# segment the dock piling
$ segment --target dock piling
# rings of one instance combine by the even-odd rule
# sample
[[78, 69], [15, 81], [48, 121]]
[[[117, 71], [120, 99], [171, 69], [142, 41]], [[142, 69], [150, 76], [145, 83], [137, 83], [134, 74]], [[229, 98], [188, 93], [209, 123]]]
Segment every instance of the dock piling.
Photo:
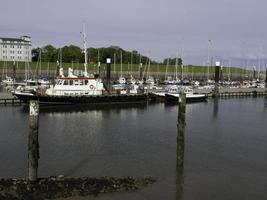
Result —
[[177, 167], [183, 168], [184, 158], [184, 151], [185, 129], [186, 123], [185, 119], [186, 115], [185, 116], [186, 110], [186, 94], [183, 92], [182, 91], [179, 95], [178, 114], [177, 133]]
[[109, 92], [111, 89], [111, 82], [110, 84], [111, 78], [111, 58], [107, 58], [106, 61], [106, 84]]
[[39, 149], [38, 134], [39, 122], [39, 102], [35, 100], [31, 100], [29, 104], [29, 125], [28, 144], [28, 177], [29, 181], [37, 181], [38, 175], [38, 169]]
[[220, 72], [220, 62], [216, 62], [215, 71], [215, 83], [214, 94], [213, 94], [215, 98], [218, 98], [219, 96], [219, 86]]

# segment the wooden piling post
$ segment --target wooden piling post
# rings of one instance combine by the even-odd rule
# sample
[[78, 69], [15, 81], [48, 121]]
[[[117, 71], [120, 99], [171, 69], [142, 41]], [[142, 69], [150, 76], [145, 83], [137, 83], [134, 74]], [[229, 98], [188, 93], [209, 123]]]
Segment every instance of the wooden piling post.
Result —
[[111, 79], [111, 58], [107, 58], [106, 61], [106, 86], [109, 92], [111, 89], [111, 81], [110, 83]]
[[29, 125], [28, 144], [28, 177], [29, 181], [37, 181], [38, 175], [38, 169], [39, 149], [38, 137], [39, 117], [39, 102], [35, 100], [31, 100], [29, 104]]
[[179, 95], [179, 103], [178, 108], [179, 106], [178, 114], [177, 133], [177, 167], [182, 167], [183, 169], [184, 157], [184, 147], [185, 137], [186, 115], [186, 94], [183, 92], [182, 91]]
[[215, 71], [215, 85], [214, 92], [213, 96], [216, 98], [220, 97], [219, 96], [219, 85], [220, 71], [220, 62], [216, 62]]

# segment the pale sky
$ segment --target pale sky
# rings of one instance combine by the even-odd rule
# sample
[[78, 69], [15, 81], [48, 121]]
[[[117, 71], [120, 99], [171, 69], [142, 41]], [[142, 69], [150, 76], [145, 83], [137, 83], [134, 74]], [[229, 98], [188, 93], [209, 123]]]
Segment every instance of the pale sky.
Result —
[[210, 55], [216, 60], [232, 58], [267, 58], [267, 0], [144, 0], [32, 0], [1, 0], [0, 9], [0, 37], [18, 37], [22, 35], [31, 35], [33, 47], [51, 44], [57, 47], [72, 44], [82, 46], [81, 30], [84, 22], [86, 26], [88, 47], [107, 47], [113, 45], [119, 46], [127, 50], [136, 50], [158, 61], [166, 57], [184, 54], [185, 64], [202, 64], [207, 62], [208, 52], [208, 44], [210, 39]]

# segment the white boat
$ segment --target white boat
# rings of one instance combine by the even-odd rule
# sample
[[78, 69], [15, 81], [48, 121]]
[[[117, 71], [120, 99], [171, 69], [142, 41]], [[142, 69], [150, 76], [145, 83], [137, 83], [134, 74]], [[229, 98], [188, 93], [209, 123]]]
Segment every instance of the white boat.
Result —
[[120, 58], [121, 62], [120, 67], [120, 76], [118, 80], [118, 83], [121, 84], [126, 84], [126, 80], [125, 77], [122, 76], [122, 50], [120, 53]]
[[102, 82], [101, 79], [96, 78], [92, 77], [76, 77], [78, 78], [70, 77], [60, 77], [62, 78], [58, 78], [55, 85], [47, 89], [45, 93], [46, 95], [55, 96], [85, 96], [98, 95], [102, 95], [104, 90], [105, 90]]
[[180, 92], [184, 92], [186, 95], [186, 101], [189, 102], [194, 102], [205, 101], [207, 98], [208, 97], [204, 94], [194, 94], [193, 89], [189, 87], [182, 87], [176, 86], [172, 86], [168, 88], [168, 92], [165, 93], [165, 95], [166, 101], [171, 102], [178, 102]]
[[15, 81], [14, 80], [14, 79], [8, 76], [7, 75], [3, 81], [2, 79], [2, 85], [7, 86], [13, 86]]
[[136, 80], [131, 74], [130, 77], [128, 80], [128, 84], [136, 84]]
[[126, 84], [126, 79], [125, 78], [121, 76], [120, 78], [119, 76], [118, 83], [121, 84]]
[[154, 85], [155, 83], [155, 81], [153, 77], [151, 76], [150, 76], [146, 79], [145, 83], [147, 84]]

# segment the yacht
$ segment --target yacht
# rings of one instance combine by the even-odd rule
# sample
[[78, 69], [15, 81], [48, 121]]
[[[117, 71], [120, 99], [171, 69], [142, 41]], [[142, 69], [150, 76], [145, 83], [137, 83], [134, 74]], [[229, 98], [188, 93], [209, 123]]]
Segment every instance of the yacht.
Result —
[[186, 102], [197, 102], [206, 101], [207, 97], [205, 94], [196, 94], [194, 93], [192, 88], [190, 87], [178, 86], [172, 85], [174, 86], [169, 87], [167, 92], [165, 93], [165, 97], [167, 102], [178, 102], [180, 92], [184, 92], [186, 95]]
[[39, 87], [38, 88], [35, 93], [24, 92], [21, 90], [17, 90], [13, 93], [23, 101], [27, 102], [30, 100], [38, 100], [42, 103], [49, 104], [80, 104], [103, 103], [131, 102], [147, 101], [147, 94], [142, 93], [134, 94], [124, 94], [124, 90], [122, 93], [111, 94], [113, 92], [104, 87], [102, 80], [96, 75], [87, 73], [87, 49], [85, 39], [86, 37], [83, 31], [84, 52], [85, 55], [84, 70], [83, 76], [77, 76], [73, 74], [73, 69], [71, 68], [68, 69], [68, 74], [65, 78], [63, 71], [63, 69], [61, 66], [59, 71], [59, 75], [55, 81], [55, 85], [52, 85], [47, 89]]

